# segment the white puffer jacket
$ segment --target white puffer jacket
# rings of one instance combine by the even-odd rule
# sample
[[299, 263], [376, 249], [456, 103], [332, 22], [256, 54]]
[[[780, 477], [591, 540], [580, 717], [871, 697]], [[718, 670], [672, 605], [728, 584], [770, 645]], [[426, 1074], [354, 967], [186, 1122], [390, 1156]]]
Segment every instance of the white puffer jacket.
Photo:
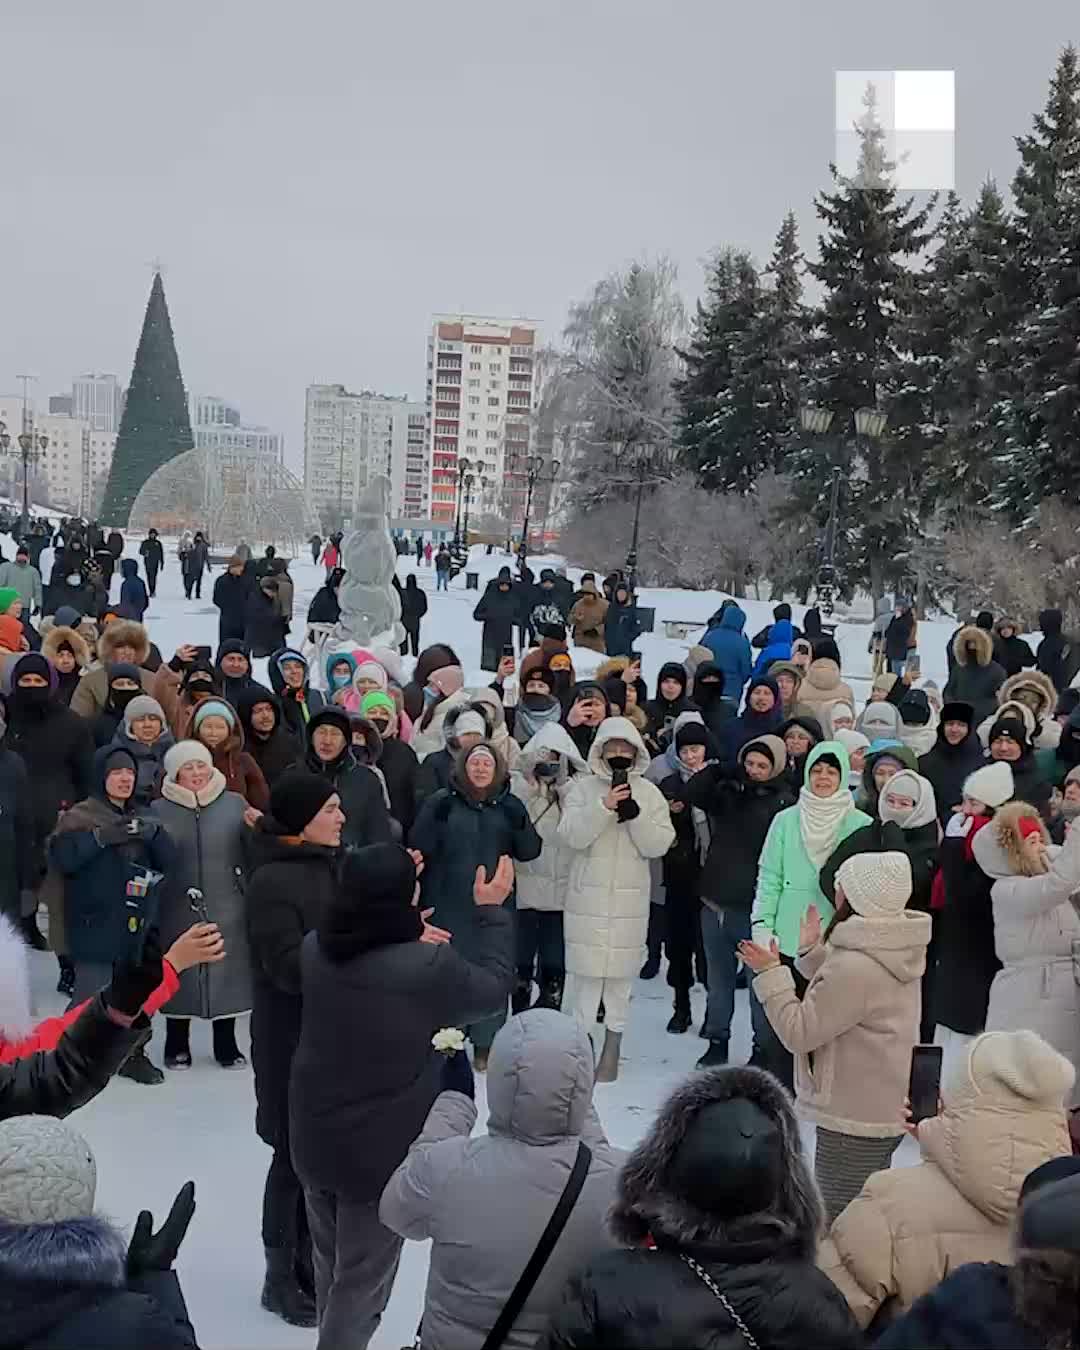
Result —
[[[588, 774], [588, 768], [566, 730], [557, 723], [544, 726], [522, 748], [511, 782], [511, 792], [524, 803], [535, 828], [543, 841], [543, 849], [538, 858], [530, 862], [518, 862], [515, 868], [517, 910], [563, 911], [573, 853], [557, 838], [566, 795], [573, 781], [567, 773], [567, 765], [577, 774]], [[562, 758], [560, 776], [554, 780], [538, 781], [534, 773], [535, 764], [549, 751], [556, 751]]]
[[[650, 896], [649, 859], [665, 855], [676, 837], [667, 802], [658, 788], [642, 777], [651, 760], [637, 731], [626, 718], [609, 718], [600, 725], [588, 758], [589, 775], [574, 778], [566, 795], [557, 837], [574, 852], [565, 904], [565, 959], [567, 972], [590, 978], [631, 979], [637, 974], [645, 954]], [[611, 772], [601, 757], [606, 743], [617, 738], [635, 747], [636, 759], [629, 776], [632, 798], [639, 808], [638, 817], [624, 823], [602, 803], [611, 786]]]

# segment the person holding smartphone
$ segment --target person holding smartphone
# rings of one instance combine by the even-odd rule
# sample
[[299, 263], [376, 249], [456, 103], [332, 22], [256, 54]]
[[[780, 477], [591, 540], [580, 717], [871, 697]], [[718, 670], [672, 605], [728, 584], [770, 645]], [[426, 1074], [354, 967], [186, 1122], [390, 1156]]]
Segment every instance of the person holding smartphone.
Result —
[[[162, 882], [174, 871], [177, 855], [172, 839], [158, 821], [133, 809], [138, 766], [130, 750], [115, 745], [102, 748], [95, 754], [90, 795], [61, 814], [49, 843], [49, 861], [62, 883], [67, 952], [75, 971], [71, 1007], [80, 1004], [109, 982], [114, 962], [136, 957], [147, 929], [155, 923]], [[163, 1082], [163, 1075], [147, 1058], [142, 1045], [120, 1069], [122, 1075], [146, 1086]]]
[[[1034, 1032], [986, 1033], [974, 1040], [964, 1064], [946, 1082], [930, 1117], [905, 1126], [921, 1147], [922, 1161], [918, 1166], [876, 1171], [832, 1224], [818, 1251], [818, 1263], [846, 1298], [860, 1326], [875, 1328], [899, 1315], [959, 1266], [972, 1262], [1009, 1262], [1014, 1218], [1032, 1170], [1070, 1153], [1064, 1102], [1074, 1083], [1073, 1067]], [[954, 1344], [929, 1339], [921, 1344]]]

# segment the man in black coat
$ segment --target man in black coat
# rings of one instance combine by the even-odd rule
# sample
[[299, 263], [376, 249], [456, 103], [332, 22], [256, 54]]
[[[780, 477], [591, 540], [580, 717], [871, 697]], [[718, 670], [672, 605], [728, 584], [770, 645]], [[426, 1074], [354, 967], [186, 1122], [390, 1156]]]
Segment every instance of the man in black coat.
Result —
[[245, 749], [252, 755], [271, 789], [279, 777], [288, 769], [303, 761], [304, 746], [285, 724], [280, 701], [275, 693], [254, 683], [240, 693], [235, 704], [244, 734]]
[[1036, 667], [1051, 679], [1059, 693], [1070, 685], [1080, 666], [1080, 645], [1062, 632], [1063, 618], [1060, 609], [1048, 609], [1041, 612], [1039, 622], [1040, 628], [1044, 635], [1036, 654]]
[[186, 598], [191, 599], [193, 589], [196, 598], [201, 598], [202, 579], [204, 574], [210, 570], [208, 545], [202, 532], [196, 532], [190, 549], [183, 557], [183, 578]]
[[[383, 844], [347, 854], [333, 900], [301, 947], [302, 1027], [290, 1082], [290, 1131], [294, 1164], [304, 1187], [315, 1250], [321, 1342], [328, 1346], [369, 1345], [391, 1293], [403, 1240], [379, 1222], [378, 1207], [382, 1191], [421, 1130], [443, 1082], [444, 1058], [430, 1044], [436, 1031], [477, 1021], [506, 1006], [514, 976], [513, 916], [502, 908], [513, 884], [513, 864], [503, 858], [492, 879], [481, 876], [474, 882], [475, 942], [471, 960], [466, 960], [443, 932], [428, 930], [415, 903], [417, 876], [414, 859], [400, 846]], [[343, 1073], [343, 1046], [356, 1034], [363, 1038], [362, 1070]]]
[[[382, 781], [375, 771], [357, 759], [352, 748], [352, 729], [348, 713], [339, 706], [329, 706], [315, 713], [308, 724], [305, 765], [311, 772], [323, 775], [332, 785], [339, 796], [346, 820], [343, 832], [343, 842], [346, 846], [357, 847], [389, 841], [400, 835], [391, 817]], [[381, 750], [381, 741], [368, 747], [376, 761]], [[378, 735], [372, 728], [372, 741], [379, 741]]]
[[984, 752], [975, 730], [976, 723], [973, 709], [969, 703], [950, 701], [943, 705], [935, 746], [919, 759], [918, 772], [929, 780], [934, 788], [938, 818], [943, 828], [948, 824], [955, 808], [962, 803], [964, 780], [984, 762]]
[[427, 595], [419, 586], [415, 572], [407, 577], [405, 586], [401, 593], [401, 621], [406, 633], [406, 639], [401, 645], [401, 655], [407, 655], [410, 644], [413, 656], [418, 656], [420, 649], [420, 629], [422, 620], [428, 609]]
[[[751, 641], [752, 648], [763, 650], [770, 645], [770, 636], [773, 624], [769, 623], [754, 636]], [[792, 609], [790, 604], [783, 602], [775, 606], [773, 612], [773, 623], [784, 621], [792, 622]], [[803, 635], [798, 626], [792, 624], [792, 641]]]
[[139, 553], [143, 560], [149, 594], [152, 598], [156, 593], [156, 584], [158, 573], [164, 566], [164, 551], [156, 529], [150, 528], [146, 539], [140, 544]]
[[[43, 946], [44, 942], [37, 930], [33, 912], [37, 903], [33, 896], [38, 879], [34, 866], [34, 825], [27, 768], [20, 756], [5, 745], [7, 726], [4, 702], [0, 698], [0, 859], [5, 860], [0, 867], [0, 912], [22, 931], [32, 946]], [[24, 919], [23, 908], [31, 911]]]
[[307, 615], [307, 624], [336, 624], [340, 617], [339, 589], [346, 572], [340, 568], [334, 568], [328, 576], [324, 584], [313, 596]]
[[522, 593], [515, 590], [509, 567], [503, 566], [495, 580], [491, 581], [474, 610], [473, 619], [483, 623], [481, 668], [493, 672], [497, 672], [504, 647], [513, 648], [513, 629], [516, 623], [525, 623]]
[[253, 864], [244, 896], [252, 961], [253, 993], [251, 1032], [257, 1106], [255, 1127], [260, 1138], [274, 1150], [264, 1189], [262, 1232], [267, 1268], [261, 1304], [291, 1325], [315, 1326], [314, 1290], [305, 1286], [310, 1266], [310, 1241], [301, 1186], [292, 1166], [289, 1143], [289, 1079], [301, 1028], [301, 949], [304, 937], [316, 927], [334, 899], [334, 873], [344, 820], [333, 786], [325, 776], [294, 767], [280, 776], [272, 788], [269, 811], [258, 820], [251, 848]]
[[231, 639], [244, 640], [247, 617], [248, 600], [254, 588], [254, 579], [246, 572], [244, 561], [236, 555], [229, 558], [225, 571], [215, 580], [213, 591], [213, 602], [220, 612], [219, 627], [219, 643]]

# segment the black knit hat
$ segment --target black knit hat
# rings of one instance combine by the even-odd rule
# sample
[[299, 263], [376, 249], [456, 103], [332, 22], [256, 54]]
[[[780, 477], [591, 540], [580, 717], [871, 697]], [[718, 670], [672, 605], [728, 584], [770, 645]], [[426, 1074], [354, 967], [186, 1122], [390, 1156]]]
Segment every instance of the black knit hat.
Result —
[[325, 912], [317, 930], [319, 947], [330, 961], [343, 962], [374, 948], [417, 941], [423, 931], [423, 921], [418, 908], [413, 905], [416, 877], [415, 863], [407, 851], [398, 844], [383, 843], [346, 851], [340, 865], [334, 899]]
[[291, 768], [283, 772], [273, 785], [270, 795], [270, 816], [293, 835], [299, 835], [337, 790], [329, 778], [300, 768]]
[[607, 703], [616, 707], [620, 715], [624, 713], [626, 708], [626, 684], [619, 676], [612, 676], [605, 679], [603, 687]]
[[319, 726], [328, 725], [336, 727], [342, 733], [347, 743], [351, 738], [351, 725], [348, 712], [342, 707], [335, 705], [330, 705], [323, 708], [311, 716], [307, 724], [307, 739], [310, 746], [314, 732]]
[[768, 1211], [778, 1192], [785, 1163], [785, 1147], [782, 1129], [757, 1103], [740, 1097], [708, 1104], [696, 1114], [675, 1151], [664, 1181], [673, 1193], [700, 1208], [729, 1218]]
[[942, 724], [950, 721], [963, 723], [971, 727], [975, 725], [974, 707], [969, 703], [961, 701], [948, 701], [942, 705], [940, 720]]
[[925, 726], [929, 724], [931, 717], [931, 710], [928, 697], [922, 689], [910, 689], [899, 705], [899, 710], [902, 722], [906, 726]]
[[994, 741], [1000, 738], [1009, 738], [1019, 743], [1024, 751], [1030, 748], [1029, 744], [1027, 728], [1025, 724], [1019, 717], [1005, 716], [997, 719], [993, 724], [990, 731], [987, 744], [992, 746]]
[[676, 750], [680, 751], [687, 746], [695, 746], [699, 745], [708, 747], [712, 746], [712, 739], [704, 725], [698, 722], [690, 721], [679, 727], [675, 737]]

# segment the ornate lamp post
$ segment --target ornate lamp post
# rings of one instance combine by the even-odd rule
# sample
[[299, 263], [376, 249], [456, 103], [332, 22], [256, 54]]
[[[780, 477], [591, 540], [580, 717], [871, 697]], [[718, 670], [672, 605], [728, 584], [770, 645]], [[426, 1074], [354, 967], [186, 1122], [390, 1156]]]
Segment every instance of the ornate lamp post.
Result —
[[625, 560], [626, 584], [631, 595], [635, 595], [637, 575], [640, 516], [644, 487], [648, 471], [648, 458], [644, 455], [639, 455], [636, 464], [636, 473], [637, 481], [631, 543]]
[[529, 523], [533, 492], [536, 484], [540, 477], [543, 467], [543, 460], [540, 455], [535, 454], [525, 457], [525, 467], [527, 478], [527, 492], [521, 540], [519, 544], [518, 555], [519, 574], [523, 574], [527, 564]]
[[[464, 521], [462, 534], [464, 550], [467, 554], [469, 546], [468, 538], [469, 528], [469, 516], [473, 490], [477, 483], [476, 476], [472, 471], [464, 476], [465, 496]], [[487, 486], [487, 478], [482, 475], [479, 479], [479, 487], [482, 492]]]
[[23, 474], [23, 498], [20, 525], [20, 539], [24, 539], [28, 533], [29, 519], [29, 474], [31, 466], [37, 467], [41, 456], [48, 447], [49, 439], [47, 435], [24, 430], [17, 436], [17, 449], [12, 448], [10, 435], [4, 423], [0, 421], [0, 450], [5, 454], [16, 454], [21, 458]]
[[457, 465], [456, 509], [452, 552], [456, 555], [461, 551], [461, 526], [462, 488], [465, 477], [471, 469], [471, 465], [469, 459], [459, 459]]

